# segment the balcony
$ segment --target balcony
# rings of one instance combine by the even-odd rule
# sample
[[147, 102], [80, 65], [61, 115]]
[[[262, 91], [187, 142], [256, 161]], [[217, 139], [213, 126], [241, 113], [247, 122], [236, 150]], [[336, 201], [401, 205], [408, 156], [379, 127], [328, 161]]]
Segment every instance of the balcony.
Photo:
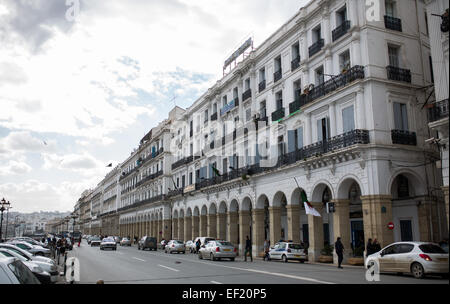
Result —
[[239, 100], [237, 97], [234, 99], [229, 103], [223, 107], [220, 111], [220, 115], [222, 116], [230, 111], [236, 107], [239, 106]]
[[333, 78], [314, 88], [305, 94], [299, 95], [289, 106], [290, 115], [298, 110], [303, 106], [312, 102], [317, 99], [335, 91], [346, 86], [354, 81], [358, 79], [364, 79], [364, 67], [360, 66], [355, 66], [345, 72]]
[[279, 81], [282, 77], [282, 71], [281, 69], [277, 71], [274, 73], [274, 82], [275, 82]]
[[388, 29], [389, 29], [402, 32], [402, 24], [401, 19], [385, 15], [384, 18], [385, 24], [385, 28]]
[[293, 71], [300, 67], [300, 56], [297, 56], [296, 58], [291, 61], [291, 71]]
[[189, 159], [193, 156], [187, 158], [183, 158], [179, 160], [172, 164], [172, 170], [173, 170], [177, 168], [190, 162]]
[[442, 119], [450, 117], [449, 116], [449, 99], [446, 99], [432, 104], [432, 106], [428, 111], [429, 122], [433, 122], [438, 121]]
[[211, 115], [211, 121], [216, 121], [218, 119], [218, 115], [217, 112]]
[[315, 55], [317, 53], [323, 48], [324, 44], [324, 39], [319, 39], [319, 40], [309, 47], [309, 57], [311, 57]]
[[262, 92], [266, 87], [266, 80], [264, 80], [260, 82], [258, 86], [259, 88], [259, 92]]
[[149, 175], [143, 178], [141, 181], [137, 182], [135, 187], [138, 187], [146, 182], [150, 180], [152, 180], [162, 175], [163, 175], [163, 171], [161, 170], [157, 172]]
[[351, 21], [347, 20], [342, 23], [342, 24], [332, 31], [332, 41], [334, 42], [346, 34], [350, 28], [350, 22]]
[[251, 89], [248, 89], [248, 90], [244, 92], [242, 96], [242, 100], [245, 101], [250, 98], [251, 98], [252, 94]]
[[170, 190], [168, 193], [168, 197], [171, 197], [179, 195], [183, 195], [183, 189], [178, 189], [174, 190]]
[[416, 133], [403, 130], [392, 130], [391, 133], [392, 143], [394, 144], [409, 145], [416, 146], [417, 144]]
[[387, 71], [387, 76], [389, 80], [401, 81], [404, 82], [411, 83], [411, 74], [410, 70], [406, 69], [404, 69], [392, 66], [388, 66], [386, 67]]
[[280, 119], [284, 118], [285, 114], [285, 108], [281, 108], [277, 110], [272, 113], [272, 122], [280, 120]]
[[304, 94], [299, 96], [295, 99], [295, 101], [289, 104], [289, 114], [292, 114], [297, 111], [303, 106], [306, 104], [307, 104], [307, 95]]

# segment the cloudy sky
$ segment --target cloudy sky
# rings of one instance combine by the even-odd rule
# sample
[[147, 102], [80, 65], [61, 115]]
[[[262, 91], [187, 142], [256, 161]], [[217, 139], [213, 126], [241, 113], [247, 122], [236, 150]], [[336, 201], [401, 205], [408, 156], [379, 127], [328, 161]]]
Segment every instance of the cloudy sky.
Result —
[[110, 169], [105, 166], [111, 162], [115, 166], [124, 160], [145, 134], [160, 121], [164, 119], [174, 104], [186, 108], [221, 77], [223, 61], [247, 38], [253, 36], [256, 48], [304, 5], [305, 0], [79, 0], [59, 0], [0, 0], [0, 196], [10, 201], [13, 207], [12, 211], [26, 212], [41, 211], [70, 211], [84, 189], [95, 187]]

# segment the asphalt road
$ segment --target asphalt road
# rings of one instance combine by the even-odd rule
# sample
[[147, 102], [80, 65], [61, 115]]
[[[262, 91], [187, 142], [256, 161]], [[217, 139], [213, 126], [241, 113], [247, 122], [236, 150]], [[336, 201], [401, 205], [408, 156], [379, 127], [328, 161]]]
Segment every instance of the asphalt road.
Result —
[[341, 270], [332, 265], [324, 264], [302, 264], [294, 261], [286, 263], [275, 261], [266, 262], [255, 258], [253, 262], [244, 262], [241, 256], [234, 261], [219, 261], [199, 260], [196, 254], [166, 254], [162, 251], [140, 251], [135, 246], [129, 247], [117, 247], [117, 251], [107, 250], [102, 251], [97, 247], [90, 247], [84, 239], [80, 248], [76, 247], [68, 253], [68, 256], [78, 257], [80, 264], [80, 284], [95, 284], [98, 280], [102, 280], [106, 283], [131, 284], [362, 284], [366, 283], [371, 284], [449, 284], [449, 280], [438, 277], [430, 277], [420, 280], [416, 279], [409, 275], [381, 274], [379, 282], [368, 282], [365, 278], [365, 268], [348, 266]]

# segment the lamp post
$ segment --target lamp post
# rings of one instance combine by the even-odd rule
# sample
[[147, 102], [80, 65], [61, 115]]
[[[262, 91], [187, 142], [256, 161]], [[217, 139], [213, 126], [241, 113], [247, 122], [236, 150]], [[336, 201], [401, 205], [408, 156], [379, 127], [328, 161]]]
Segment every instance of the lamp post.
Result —
[[5, 239], [9, 238], [8, 237], [8, 226], [9, 210], [13, 207], [9, 206], [7, 208], [6, 206], [7, 212], [6, 224]]
[[0, 202], [0, 210], [1, 214], [0, 221], [0, 242], [3, 242], [3, 236], [2, 232], [3, 222], [3, 212], [10, 206], [10, 202], [5, 200], [4, 197]]

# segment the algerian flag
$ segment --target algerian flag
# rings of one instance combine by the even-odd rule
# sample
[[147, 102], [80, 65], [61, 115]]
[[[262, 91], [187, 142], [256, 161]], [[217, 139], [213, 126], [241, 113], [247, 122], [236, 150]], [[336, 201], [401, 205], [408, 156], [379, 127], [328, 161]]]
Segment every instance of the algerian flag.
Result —
[[220, 177], [221, 175], [218, 169], [213, 166], [212, 169], [215, 174]]
[[313, 207], [309, 202], [307, 198], [307, 196], [306, 194], [302, 189], [301, 194], [301, 198], [305, 208], [306, 214], [312, 214], [310, 215], [321, 217], [321, 216], [318, 211], [314, 208]]

